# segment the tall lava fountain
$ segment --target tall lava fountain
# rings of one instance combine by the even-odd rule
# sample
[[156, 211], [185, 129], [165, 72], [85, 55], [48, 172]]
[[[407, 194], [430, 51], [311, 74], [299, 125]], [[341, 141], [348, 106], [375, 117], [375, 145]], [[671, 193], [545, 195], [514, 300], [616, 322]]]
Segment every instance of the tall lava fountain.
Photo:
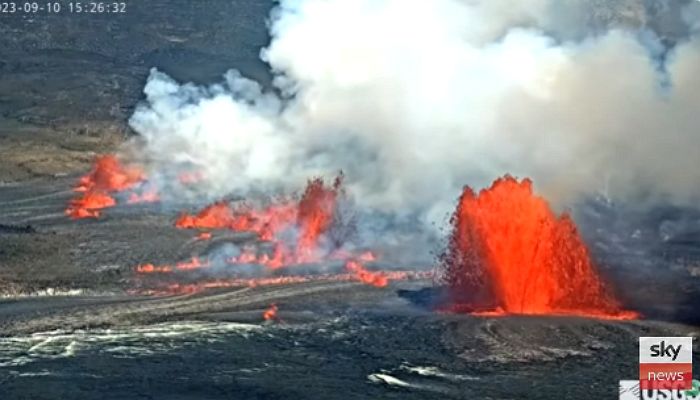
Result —
[[633, 318], [635, 313], [623, 312], [619, 303], [612, 295], [601, 279], [571, 218], [566, 214], [555, 216], [545, 199], [533, 193], [531, 180], [526, 179], [519, 181], [507, 175], [495, 181], [491, 187], [476, 194], [470, 187], [465, 188], [452, 219], [454, 228], [443, 261], [445, 278], [457, 303], [456, 308], [465, 307], [478, 312], [489, 311], [497, 313], [532, 314], [565, 314], [617, 318]]

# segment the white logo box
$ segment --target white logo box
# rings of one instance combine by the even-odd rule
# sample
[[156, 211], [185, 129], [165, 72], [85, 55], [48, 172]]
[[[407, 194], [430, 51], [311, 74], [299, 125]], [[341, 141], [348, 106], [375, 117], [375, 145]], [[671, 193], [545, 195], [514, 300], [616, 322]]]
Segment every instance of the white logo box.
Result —
[[[693, 337], [639, 337], [639, 364], [667, 363], [686, 364], [692, 363], [692, 355]], [[672, 345], [675, 350], [680, 346], [680, 351], [674, 361], [672, 356], [662, 354], [658, 356], [653, 356], [652, 346], [659, 346], [658, 350], [663, 351], [660, 347], [663, 341], [665, 349]]]
[[619, 380], [619, 400], [640, 400], [641, 397], [640, 384], [639, 380]]
[[695, 396], [687, 394], [687, 391], [655, 390], [644, 391], [640, 390], [640, 384], [638, 380], [619, 380], [619, 400], [700, 400], [700, 394]]

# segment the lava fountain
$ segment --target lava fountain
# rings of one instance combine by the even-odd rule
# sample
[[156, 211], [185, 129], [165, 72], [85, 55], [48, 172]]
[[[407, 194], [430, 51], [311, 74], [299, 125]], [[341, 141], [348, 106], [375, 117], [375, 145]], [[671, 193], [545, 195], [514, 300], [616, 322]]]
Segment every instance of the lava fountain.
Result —
[[568, 214], [555, 215], [545, 199], [533, 193], [531, 180], [527, 179], [520, 181], [508, 175], [495, 181], [491, 187], [476, 193], [466, 186], [451, 221], [453, 229], [447, 248], [442, 257], [443, 278], [449, 287], [454, 310], [490, 315], [497, 314], [539, 314], [574, 315], [616, 319], [632, 319], [638, 317], [636, 313], [624, 310], [600, 277], [574, 222]]
[[[207, 207], [196, 215], [182, 214], [175, 223], [176, 227], [183, 229], [197, 228], [212, 229], [228, 229], [240, 232], [254, 232], [260, 240], [273, 243], [274, 251], [272, 255], [258, 254], [254, 249], [245, 251], [238, 256], [229, 260], [232, 264], [255, 263], [277, 268], [294, 264], [313, 263], [320, 262], [329, 257], [328, 250], [335, 255], [339, 254], [339, 249], [322, 250], [322, 238], [331, 230], [336, 214], [339, 197], [343, 195], [342, 183], [343, 175], [337, 177], [332, 185], [326, 185], [321, 178], [310, 179], [302, 196], [298, 201], [285, 200], [260, 209], [246, 205], [235, 207], [226, 202], [217, 202]], [[281, 237], [290, 229], [298, 230], [298, 234], [294, 244], [286, 243]], [[357, 258], [349, 254], [347, 258]]]
[[71, 201], [65, 213], [73, 219], [90, 218], [96, 218], [100, 216], [100, 209], [116, 206], [116, 201], [109, 193], [124, 190], [136, 185], [144, 180], [142, 172], [135, 168], [128, 168], [122, 165], [117, 158], [111, 155], [98, 157], [92, 170], [86, 175], [81, 178], [74, 190], [83, 194]]
[[[97, 158], [93, 167], [89, 173], [81, 177], [74, 189], [79, 194], [71, 200], [65, 214], [73, 219], [94, 218], [100, 217], [102, 209], [117, 206], [117, 201], [113, 194], [119, 192], [140, 188], [146, 180], [145, 174], [140, 167], [132, 165], [124, 165], [115, 155], [105, 155]], [[143, 193], [132, 192], [126, 202], [130, 204], [155, 202], [159, 200], [159, 195], [151, 188]]]

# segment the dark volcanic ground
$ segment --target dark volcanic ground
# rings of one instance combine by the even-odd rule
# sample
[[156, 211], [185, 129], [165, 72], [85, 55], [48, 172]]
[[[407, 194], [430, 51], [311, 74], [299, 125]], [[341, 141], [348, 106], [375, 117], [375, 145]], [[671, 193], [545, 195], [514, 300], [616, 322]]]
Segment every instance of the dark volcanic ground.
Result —
[[[593, 225], [584, 227], [607, 277], [621, 289], [621, 296], [650, 318], [644, 321], [622, 322], [564, 318], [481, 318], [432, 312], [427, 281], [396, 282], [380, 290], [351, 282], [318, 281], [301, 284], [215, 290], [193, 295], [150, 297], [127, 294], [142, 284], [132, 269], [141, 262], [166, 263], [182, 260], [205, 249], [192, 239], [193, 233], [171, 227], [178, 210], [146, 205], [111, 209], [99, 221], [71, 221], [62, 215], [77, 173], [86, 171], [95, 154], [114, 150], [131, 134], [126, 121], [138, 102], [148, 69], [158, 67], [178, 80], [211, 83], [231, 67], [266, 84], [270, 74], [257, 56], [267, 40], [265, 22], [271, 1], [176, 0], [129, 1], [129, 12], [122, 16], [0, 16], [0, 295], [0, 399], [84, 399], [379, 398], [552, 399], [615, 398], [619, 379], [634, 379], [637, 374], [637, 337], [697, 335], [700, 264], [698, 230], [674, 231], [684, 220], [700, 220], [687, 214], [651, 216], [639, 239], [631, 244], [608, 236], [627, 237], [638, 228], [611, 217], [604, 208], [593, 209], [586, 219]], [[624, 0], [629, 9], [622, 24], [645, 25], [672, 41], [673, 32], [664, 32], [677, 9], [662, 18], [648, 17], [642, 9], [654, 1]], [[595, 19], [602, 26], [620, 23], [601, 1], [594, 1]], [[279, 305], [281, 323], [263, 323], [262, 312], [272, 303]], [[596, 237], [596, 226], [605, 226], [605, 237]]]
[[0, 181], [12, 181], [39, 176], [45, 177], [85, 169], [96, 153], [112, 150], [130, 134], [127, 121], [142, 96], [142, 89], [149, 70], [155, 66], [179, 80], [206, 84], [216, 81], [230, 68], [237, 68], [245, 75], [264, 83], [269, 82], [269, 71], [259, 59], [260, 48], [268, 42], [265, 20], [272, 5], [271, 1], [240, 0], [236, 1], [208, 0], [150, 0], [146, 1], [128, 1], [127, 12], [122, 15], [72, 15], [68, 13], [43, 15], [0, 14]]
[[[520, 318], [484, 319], [465, 316], [441, 315], [420, 311], [396, 300], [394, 287], [386, 290], [334, 285], [303, 285], [284, 288], [272, 288], [198, 297], [150, 300], [91, 307], [95, 312], [132, 309], [131, 318], [138, 318], [138, 310], [176, 310], [198, 301], [226, 302], [229, 308], [251, 310], [189, 315], [187, 321], [106, 329], [61, 329], [48, 332], [0, 338], [0, 378], [5, 398], [51, 399], [55, 398], [110, 399], [136, 398], [177, 399], [286, 398], [435, 398], [554, 399], [615, 398], [618, 379], [634, 379], [637, 373], [637, 335], [682, 335], [698, 333], [682, 326], [645, 322], [615, 323], [576, 319]], [[260, 324], [260, 308], [248, 302], [250, 298], [278, 300], [283, 324]], [[334, 305], [328, 306], [327, 298], [333, 298]]]

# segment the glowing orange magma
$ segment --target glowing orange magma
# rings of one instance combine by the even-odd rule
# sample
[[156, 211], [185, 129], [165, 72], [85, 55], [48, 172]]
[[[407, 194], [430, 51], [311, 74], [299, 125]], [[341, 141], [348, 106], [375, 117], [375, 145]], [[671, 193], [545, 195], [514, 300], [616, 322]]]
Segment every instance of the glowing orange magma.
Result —
[[508, 175], [495, 181], [491, 187], [476, 194], [469, 187], [465, 188], [452, 219], [453, 229], [448, 248], [443, 257], [445, 277], [456, 303], [452, 307], [484, 315], [505, 314], [561, 314], [626, 319], [638, 317], [636, 313], [624, 310], [603, 282], [573, 221], [567, 214], [556, 216], [543, 198], [533, 194], [531, 180], [518, 181]]
[[[321, 281], [334, 282], [357, 281], [359, 277], [354, 273], [342, 274], [299, 275], [272, 277], [250, 278], [223, 278], [190, 283], [163, 283], [154, 287], [137, 289], [130, 292], [137, 294], [164, 295], [178, 295], [195, 293], [210, 289], [241, 287], [258, 287], [263, 286], [297, 284]], [[409, 280], [421, 280], [434, 278], [431, 271], [423, 271], [408, 270], [404, 271], [381, 271], [388, 281]], [[171, 266], [164, 266], [156, 267], [149, 263], [138, 267], [137, 272], [146, 274], [157, 273], [169, 273], [174, 272]]]
[[[99, 218], [102, 209], [112, 207], [117, 204], [117, 200], [113, 197], [112, 193], [133, 189], [143, 183], [146, 178], [144, 173], [139, 167], [123, 165], [114, 155], [105, 155], [97, 158], [91, 171], [79, 179], [74, 191], [81, 194], [71, 200], [64, 213], [73, 219], [92, 218]], [[150, 189], [140, 194], [131, 193], [127, 200], [128, 204], [159, 202], [159, 195], [154, 189]]]
[[[299, 201], [284, 200], [263, 208], [244, 206], [235, 209], [225, 202], [214, 203], [195, 215], [182, 214], [175, 223], [178, 228], [230, 229], [235, 231], [256, 233], [260, 240], [271, 242], [273, 246], [272, 253], [259, 252], [255, 247], [244, 247], [239, 255], [225, 260], [229, 264], [259, 264], [275, 269], [297, 264], [341, 260], [346, 262], [345, 269], [349, 274], [331, 275], [330, 279], [353, 279], [377, 287], [387, 286], [390, 279], [404, 279], [411, 274], [404, 272], [372, 272], [360, 263], [376, 261], [376, 255], [370, 251], [363, 251], [358, 254], [341, 248], [321, 249], [321, 240], [333, 225], [339, 198], [342, 193], [342, 174], [328, 187], [321, 178], [316, 178], [309, 181]], [[81, 194], [70, 202], [65, 214], [75, 219], [100, 217], [102, 209], [118, 205], [114, 193], [130, 190], [126, 204], [160, 201], [160, 196], [154, 189], [144, 185], [146, 177], [142, 169], [132, 165], [124, 165], [115, 155], [105, 155], [97, 158], [91, 171], [80, 179], [74, 190]], [[287, 277], [219, 280], [194, 284], [171, 285], [163, 292], [168, 293], [192, 292], [208, 288], [233, 286], [299, 282], [318, 279], [314, 277], [298, 277]], [[163, 274], [211, 268], [210, 262], [193, 256], [192, 260], [169, 265], [142, 264], [135, 268], [138, 274]], [[181, 173], [178, 178], [182, 184], [193, 184], [205, 178], [202, 173]], [[278, 236], [289, 228], [294, 228], [297, 233], [294, 245], [282, 240]], [[196, 240], [209, 240], [214, 235], [206, 230], [196, 236]]]
[[366, 284], [371, 285], [377, 287], [386, 287], [388, 284], [388, 279], [386, 275], [382, 272], [373, 272], [366, 269], [363, 265], [356, 261], [351, 260], [346, 263], [346, 269], [357, 277], [357, 279]]
[[264, 320], [269, 321], [271, 320], [276, 321], [278, 320], [277, 314], [278, 310], [278, 306], [276, 304], [272, 304], [263, 312], [263, 316]]
[[[246, 205], [234, 207], [225, 202], [216, 202], [194, 215], [182, 214], [174, 224], [179, 228], [229, 229], [240, 232], [254, 232], [261, 240], [273, 243], [271, 254], [259, 253], [255, 247], [244, 247], [239, 255], [230, 258], [226, 261], [231, 264], [260, 264], [274, 269], [297, 264], [322, 262], [324, 259], [366, 261], [374, 261], [376, 257], [370, 252], [366, 251], [356, 256], [349, 252], [337, 248], [327, 255], [321, 248], [321, 239], [331, 228], [337, 209], [339, 197], [342, 192], [342, 174], [329, 186], [320, 178], [309, 180], [300, 200], [296, 202], [288, 199], [262, 208], [257, 208]], [[298, 233], [294, 245], [280, 239], [280, 235], [290, 228], [295, 228]]]

